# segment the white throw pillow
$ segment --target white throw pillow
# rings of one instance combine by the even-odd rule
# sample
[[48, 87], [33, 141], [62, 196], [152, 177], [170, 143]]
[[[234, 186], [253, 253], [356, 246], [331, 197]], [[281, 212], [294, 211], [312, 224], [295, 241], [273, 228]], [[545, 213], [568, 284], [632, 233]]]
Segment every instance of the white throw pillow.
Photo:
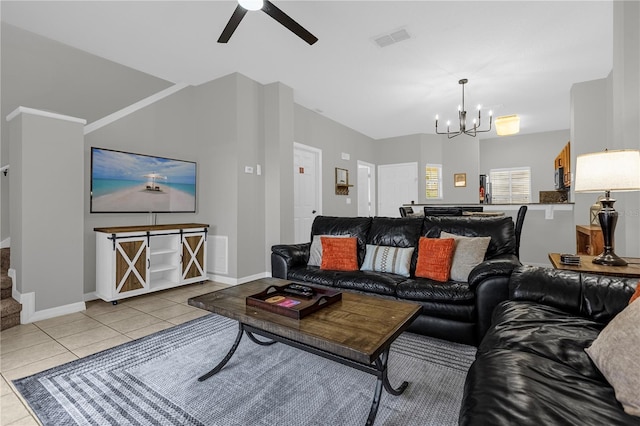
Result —
[[445, 232], [441, 232], [440, 238], [453, 238], [456, 244], [451, 269], [451, 280], [463, 282], [467, 282], [469, 274], [473, 268], [483, 261], [488, 247], [492, 237], [469, 237], [452, 234]]
[[616, 398], [622, 405], [626, 413], [635, 416], [640, 416], [640, 364], [638, 353], [640, 346], [640, 303], [636, 300], [631, 303], [611, 321], [600, 333], [590, 347], [584, 349], [599, 370], [614, 389]]
[[366, 247], [366, 252], [364, 261], [361, 270], [366, 271], [386, 272], [408, 277], [410, 276], [410, 266], [411, 258], [415, 247], [404, 248], [385, 246], [367, 245]]
[[309, 260], [307, 264], [309, 266], [320, 266], [322, 262], [322, 248], [321, 237], [346, 238], [351, 236], [349, 235], [314, 235], [310, 248], [310, 255]]

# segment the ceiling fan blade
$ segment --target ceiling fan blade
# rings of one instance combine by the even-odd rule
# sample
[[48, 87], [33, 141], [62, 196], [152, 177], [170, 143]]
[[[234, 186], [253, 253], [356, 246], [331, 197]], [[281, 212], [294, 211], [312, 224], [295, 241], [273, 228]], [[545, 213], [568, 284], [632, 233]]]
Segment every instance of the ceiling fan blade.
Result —
[[268, 0], [265, 0], [262, 10], [274, 19], [280, 23], [309, 44], [312, 45], [319, 39], [312, 34], [295, 21], [284, 12]]
[[232, 35], [247, 12], [248, 10], [238, 5], [233, 13], [231, 17], [217, 41], [219, 43], [227, 43]]

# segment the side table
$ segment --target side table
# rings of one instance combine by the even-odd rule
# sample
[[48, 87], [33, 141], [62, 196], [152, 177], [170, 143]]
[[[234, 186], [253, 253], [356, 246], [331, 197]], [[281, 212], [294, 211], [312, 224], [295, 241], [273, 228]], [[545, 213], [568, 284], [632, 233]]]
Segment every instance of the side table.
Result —
[[576, 225], [576, 254], [581, 255], [589, 255], [596, 256], [602, 253], [604, 249], [604, 244], [602, 231], [600, 226], [588, 225]]
[[626, 266], [608, 266], [595, 264], [591, 261], [597, 256], [585, 255], [579, 255], [580, 259], [580, 264], [576, 265], [568, 265], [560, 263], [560, 253], [549, 253], [548, 256], [553, 268], [557, 269], [596, 274], [632, 278], [640, 278], [640, 258], [625, 257], [623, 259], [630, 263]]

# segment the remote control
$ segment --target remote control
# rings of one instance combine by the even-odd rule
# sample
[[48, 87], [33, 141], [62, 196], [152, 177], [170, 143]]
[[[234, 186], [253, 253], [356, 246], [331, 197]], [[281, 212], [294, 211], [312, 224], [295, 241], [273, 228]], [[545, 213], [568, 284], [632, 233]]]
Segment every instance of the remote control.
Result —
[[310, 298], [315, 294], [314, 290], [310, 287], [299, 284], [292, 283], [284, 287], [283, 290], [288, 293]]

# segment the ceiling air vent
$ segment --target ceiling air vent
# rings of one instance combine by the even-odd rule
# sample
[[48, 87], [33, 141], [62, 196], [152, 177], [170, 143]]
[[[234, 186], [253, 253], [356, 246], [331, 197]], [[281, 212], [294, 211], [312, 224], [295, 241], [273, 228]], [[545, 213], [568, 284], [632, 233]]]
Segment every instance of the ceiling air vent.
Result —
[[393, 44], [410, 38], [410, 34], [404, 29], [399, 29], [391, 32], [374, 37], [373, 40], [379, 47], [386, 47]]

